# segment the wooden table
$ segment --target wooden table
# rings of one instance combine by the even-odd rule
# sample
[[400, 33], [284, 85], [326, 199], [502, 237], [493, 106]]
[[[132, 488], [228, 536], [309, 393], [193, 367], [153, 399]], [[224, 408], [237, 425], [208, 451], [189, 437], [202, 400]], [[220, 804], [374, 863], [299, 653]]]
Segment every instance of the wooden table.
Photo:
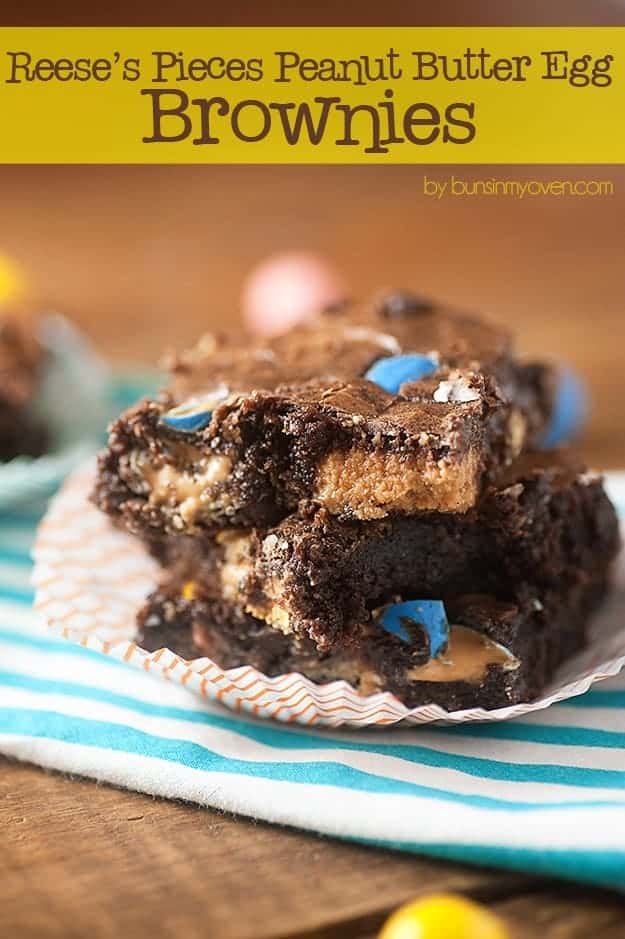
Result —
[[484, 901], [508, 919], [516, 939], [621, 939], [625, 933], [625, 899], [610, 894], [456, 864], [441, 863], [345, 844], [234, 818], [208, 810], [155, 799], [0, 761], [0, 814], [3, 849], [0, 853], [0, 934], [18, 939], [112, 939], [141, 937], [167, 939], [372, 939], [385, 917], [397, 904], [432, 891], [455, 890]]
[[[605, 199], [453, 200], [430, 201], [422, 194], [423, 168], [20, 168], [0, 170], [4, 246], [23, 263], [40, 298], [74, 317], [106, 354], [120, 362], [151, 361], [166, 343], [186, 343], [202, 329], [230, 326], [244, 273], [266, 253], [294, 246], [323, 251], [343, 270], [353, 290], [363, 294], [384, 284], [406, 284], [474, 309], [486, 310], [518, 329], [526, 352], [565, 358], [586, 376], [597, 402], [593, 423], [581, 447], [595, 466], [625, 466], [624, 400], [625, 280], [623, 265], [624, 170], [617, 169], [514, 171], [514, 175], [614, 179], [615, 195]], [[5, 762], [0, 767], [0, 935], [10, 937], [217, 937], [225, 939], [372, 937], [388, 912], [404, 900], [432, 890], [458, 890], [486, 901], [510, 920], [518, 937], [615, 939], [625, 935], [625, 904], [611, 894], [354, 846], [68, 778]], [[502, 171], [482, 167], [456, 172], [485, 177]], [[426, 171], [441, 177], [452, 170]]]

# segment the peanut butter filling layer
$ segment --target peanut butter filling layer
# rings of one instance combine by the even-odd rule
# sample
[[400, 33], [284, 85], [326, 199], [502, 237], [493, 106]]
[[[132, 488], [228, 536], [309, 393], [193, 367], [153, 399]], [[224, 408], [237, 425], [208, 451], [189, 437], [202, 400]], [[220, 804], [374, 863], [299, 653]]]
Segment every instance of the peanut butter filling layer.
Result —
[[250, 551], [251, 541], [249, 536], [235, 532], [222, 531], [216, 535], [216, 541], [220, 544], [222, 551], [222, 559], [218, 570], [223, 598], [235, 602], [241, 602], [241, 592], [243, 583], [251, 571], [251, 564]]
[[260, 606], [249, 604], [245, 606], [246, 611], [257, 618], [262, 620], [274, 628], [279, 630], [286, 635], [291, 634], [293, 630], [290, 620], [290, 615], [286, 608], [277, 603]]
[[474, 505], [478, 495], [479, 463], [477, 452], [470, 452], [452, 462], [443, 459], [436, 461], [424, 459], [416, 463], [391, 452], [371, 452], [355, 448], [345, 451], [340, 450], [329, 452], [317, 469], [313, 498], [333, 514], [346, 514], [365, 520], [380, 518], [392, 512], [412, 513], [422, 511], [464, 512]]
[[458, 625], [453, 625], [450, 630], [449, 642], [446, 653], [421, 665], [408, 670], [405, 676], [412, 681], [449, 682], [462, 681], [472, 683], [480, 683], [486, 675], [489, 666], [494, 665], [508, 671], [516, 670], [521, 664], [506, 648], [473, 629]]
[[221, 455], [212, 455], [204, 458], [190, 469], [181, 470], [169, 464], [165, 464], [157, 468], [149, 463], [144, 463], [139, 467], [141, 475], [148, 485], [150, 502], [157, 505], [166, 505], [174, 509], [180, 520], [180, 527], [193, 524], [205, 509], [209, 509], [216, 500], [222, 501], [225, 494], [221, 492], [219, 484], [223, 483], [231, 473], [232, 463], [228, 457]]

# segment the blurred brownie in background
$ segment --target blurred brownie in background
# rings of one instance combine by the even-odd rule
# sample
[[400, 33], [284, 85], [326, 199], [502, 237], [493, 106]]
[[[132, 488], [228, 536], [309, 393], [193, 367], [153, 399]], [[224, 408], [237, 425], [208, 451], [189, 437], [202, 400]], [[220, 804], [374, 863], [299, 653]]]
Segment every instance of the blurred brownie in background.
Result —
[[48, 434], [43, 423], [33, 412], [33, 403], [39, 388], [45, 353], [36, 338], [33, 325], [22, 318], [6, 315], [0, 319], [0, 461], [5, 462], [19, 455], [38, 456], [45, 451], [48, 441]]

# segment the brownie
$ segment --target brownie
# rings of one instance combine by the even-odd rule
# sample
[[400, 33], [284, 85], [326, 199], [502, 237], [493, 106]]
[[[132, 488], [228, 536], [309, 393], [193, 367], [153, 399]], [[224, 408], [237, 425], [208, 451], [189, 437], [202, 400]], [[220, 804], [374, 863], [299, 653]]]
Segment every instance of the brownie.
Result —
[[100, 459], [94, 497], [96, 504], [131, 531], [156, 539], [167, 534], [211, 532], [228, 527], [267, 527], [296, 511], [302, 500], [310, 500], [333, 516], [364, 521], [428, 511], [459, 513], [472, 508], [482, 492], [527, 444], [540, 438], [548, 424], [555, 393], [555, 374], [545, 365], [521, 363], [515, 356], [507, 333], [471, 317], [453, 313], [401, 290], [364, 305], [344, 304], [274, 340], [236, 346], [207, 337], [196, 348], [170, 361], [171, 381], [155, 400], [146, 400], [123, 414], [111, 427], [108, 447]]
[[515, 601], [506, 601], [484, 593], [446, 597], [445, 606], [450, 625], [448, 643], [439, 656], [430, 659], [423, 635], [415, 634], [408, 643], [382, 629], [376, 617], [369, 622], [353, 646], [320, 654], [311, 640], [288, 636], [246, 613], [239, 604], [181, 594], [164, 586], [150, 596], [141, 614], [139, 643], [150, 651], [165, 646], [187, 659], [208, 656], [225, 669], [249, 664], [270, 677], [297, 671], [319, 684], [343, 678], [363, 695], [389, 690], [409, 708], [435, 703], [450, 712], [475, 707], [493, 709], [534, 699], [544, 691], [559, 665], [584, 646], [587, 620], [605, 595], [605, 579], [600, 578], [535, 595], [528, 587], [519, 588]]
[[5, 462], [19, 455], [38, 456], [45, 450], [48, 435], [43, 423], [33, 414], [32, 405], [39, 386], [44, 355], [29, 326], [16, 318], [6, 317], [0, 320], [0, 461]]
[[599, 476], [587, 473], [577, 460], [563, 452], [526, 454], [511, 467], [499, 485], [490, 487], [476, 507], [464, 514], [430, 513], [419, 516], [396, 516], [368, 522], [340, 519], [312, 504], [267, 530], [223, 530], [215, 536], [178, 536], [151, 545], [173, 583], [194, 582], [196, 592], [243, 605], [248, 612], [281, 631], [312, 639], [322, 650], [353, 641], [374, 607], [406, 592], [431, 599], [453, 593], [487, 592], [514, 598], [519, 584], [529, 584], [534, 590], [565, 588], [604, 576], [619, 546], [618, 520]]

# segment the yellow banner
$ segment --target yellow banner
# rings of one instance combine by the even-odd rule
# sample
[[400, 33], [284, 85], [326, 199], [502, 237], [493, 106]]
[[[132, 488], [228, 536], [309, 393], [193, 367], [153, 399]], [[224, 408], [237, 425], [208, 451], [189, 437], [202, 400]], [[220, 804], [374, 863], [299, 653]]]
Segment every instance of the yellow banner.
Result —
[[155, 163], [550, 164], [625, 163], [625, 28], [514, 27], [246, 28], [0, 28], [0, 163]]

